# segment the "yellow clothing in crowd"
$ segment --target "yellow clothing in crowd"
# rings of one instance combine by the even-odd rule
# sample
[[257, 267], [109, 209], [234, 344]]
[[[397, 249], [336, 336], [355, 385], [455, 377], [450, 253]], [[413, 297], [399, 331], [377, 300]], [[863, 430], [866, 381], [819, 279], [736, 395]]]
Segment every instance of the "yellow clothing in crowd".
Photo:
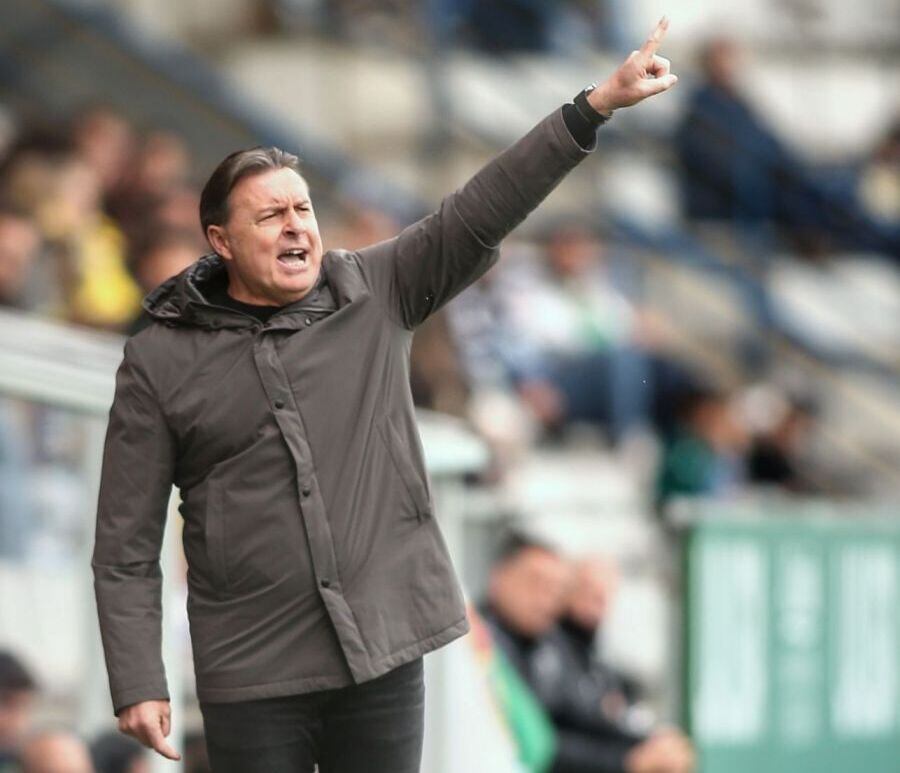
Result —
[[112, 221], [104, 217], [80, 236], [75, 251], [76, 280], [70, 306], [71, 318], [79, 323], [107, 328], [121, 328], [127, 325], [138, 312], [143, 293], [127, 269], [125, 264], [126, 242], [123, 234]]

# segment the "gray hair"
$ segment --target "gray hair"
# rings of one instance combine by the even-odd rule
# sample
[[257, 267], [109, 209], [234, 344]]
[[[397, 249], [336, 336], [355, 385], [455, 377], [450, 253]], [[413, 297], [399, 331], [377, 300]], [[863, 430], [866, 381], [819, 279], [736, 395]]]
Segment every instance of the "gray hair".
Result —
[[241, 179], [261, 172], [283, 168], [289, 168], [300, 174], [300, 162], [297, 156], [275, 147], [256, 147], [248, 149], [236, 151], [227, 156], [215, 169], [205, 184], [201, 194], [199, 209], [200, 221], [204, 235], [210, 225], [220, 225], [228, 219], [228, 199], [232, 190]]

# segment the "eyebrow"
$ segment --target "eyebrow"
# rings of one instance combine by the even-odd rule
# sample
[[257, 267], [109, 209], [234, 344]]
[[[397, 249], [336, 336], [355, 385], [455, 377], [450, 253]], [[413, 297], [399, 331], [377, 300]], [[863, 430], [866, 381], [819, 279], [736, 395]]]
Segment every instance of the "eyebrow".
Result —
[[[285, 210], [286, 206], [282, 204], [274, 204], [265, 205], [257, 210], [257, 215], [262, 215], [268, 213], [277, 213]], [[305, 197], [296, 203], [298, 204], [306, 204], [311, 205], [311, 200]]]

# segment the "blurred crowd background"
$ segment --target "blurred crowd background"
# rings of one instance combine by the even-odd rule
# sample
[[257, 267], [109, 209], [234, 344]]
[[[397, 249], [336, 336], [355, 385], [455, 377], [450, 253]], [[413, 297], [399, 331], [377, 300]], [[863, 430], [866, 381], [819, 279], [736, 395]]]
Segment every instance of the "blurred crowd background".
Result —
[[[484, 162], [585, 85], [608, 75], [665, 11], [673, 23], [662, 49], [681, 80], [659, 103], [619, 111], [600, 132], [597, 150], [503, 246], [500, 263], [419, 329], [412, 352], [412, 385], [418, 406], [453, 418], [484, 443], [488, 461], [464, 480], [473, 507], [497, 516], [472, 536], [463, 571], [478, 628], [509, 661], [536, 724], [505, 708], [523, 770], [688, 771], [696, 761], [678, 710], [681, 686], [673, 623], [680, 600], [679, 534], [695, 505], [777, 501], [847, 506], [895, 499], [900, 469], [900, 9], [872, 0], [853, 11], [829, 0], [778, 5], [756, 2], [723, 15], [713, 4], [597, 1], [201, 0], [196, 2], [9, 0], [0, 11], [0, 300], [11, 321], [39, 318], [126, 336], [138, 320], [142, 296], [208, 251], [197, 221], [199, 189], [219, 157], [238, 145], [279, 143], [304, 161], [326, 247], [355, 248], [390, 236], [432, 208]], [[5, 594], [16, 586], [15, 566], [55, 575], [83, 560], [92, 525], [87, 435], [79, 415], [0, 391], [0, 554]], [[151, 764], [113, 735], [78, 739], [71, 710], [42, 656], [9, 631], [18, 603], [0, 603], [0, 694], [0, 768], [21, 751], [22, 771], [139, 771]], [[205, 770], [195, 714], [186, 743], [187, 771]], [[620, 586], [625, 611], [616, 613], [610, 598]], [[35, 713], [57, 721], [36, 730]]]

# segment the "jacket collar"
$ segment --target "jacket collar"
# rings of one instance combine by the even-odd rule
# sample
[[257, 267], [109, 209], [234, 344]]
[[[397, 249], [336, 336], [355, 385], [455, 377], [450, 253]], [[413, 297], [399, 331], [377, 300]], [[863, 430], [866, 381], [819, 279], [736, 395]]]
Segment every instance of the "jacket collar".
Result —
[[[163, 283], [145, 296], [141, 305], [151, 317], [170, 325], [183, 324], [215, 329], [225, 327], [250, 328], [260, 325], [258, 320], [239, 311], [210, 303], [205, 294], [214, 282], [228, 281], [224, 260], [217, 253], [209, 253], [201, 257], [193, 264]], [[310, 324], [307, 319], [315, 320], [336, 310], [336, 303], [325, 274], [324, 255], [318, 278], [312, 290], [300, 300], [287, 305], [275, 312], [266, 325], [266, 329], [296, 329]]]

